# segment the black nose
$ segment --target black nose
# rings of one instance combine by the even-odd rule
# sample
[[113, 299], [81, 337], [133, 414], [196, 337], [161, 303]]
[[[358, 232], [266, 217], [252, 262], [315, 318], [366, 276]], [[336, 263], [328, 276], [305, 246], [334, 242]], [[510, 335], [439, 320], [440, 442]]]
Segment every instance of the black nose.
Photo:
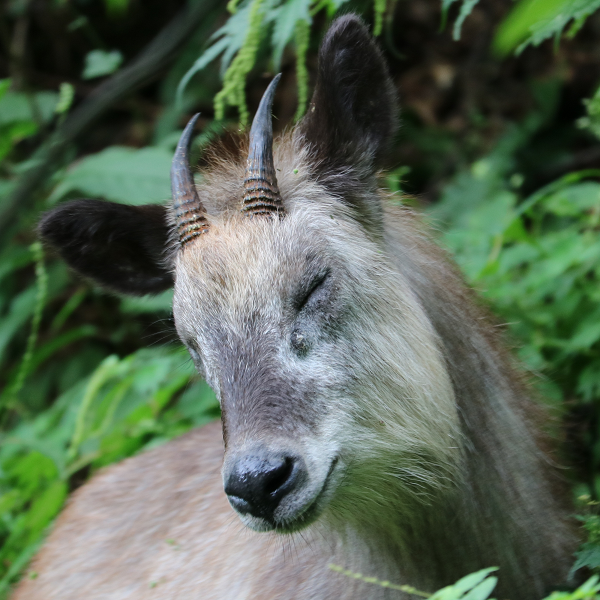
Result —
[[304, 463], [301, 458], [281, 453], [274, 453], [266, 450], [244, 455], [230, 463], [225, 473], [225, 491], [231, 504], [238, 512], [264, 518], [268, 522], [273, 522], [274, 513], [283, 498], [295, 488], [304, 477], [305, 472]]

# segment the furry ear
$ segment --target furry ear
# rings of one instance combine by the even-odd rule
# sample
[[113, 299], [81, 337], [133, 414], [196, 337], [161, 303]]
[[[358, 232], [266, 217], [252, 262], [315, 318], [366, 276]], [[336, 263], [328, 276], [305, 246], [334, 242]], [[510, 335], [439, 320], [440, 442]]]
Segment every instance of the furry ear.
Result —
[[356, 15], [346, 15], [334, 21], [323, 40], [319, 55], [319, 63], [316, 87], [308, 112], [301, 125], [303, 134], [322, 160], [331, 165], [359, 166], [374, 169], [379, 167], [396, 129], [396, 102], [395, 91], [383, 57], [367, 28]]
[[[363, 194], [354, 186], [373, 187], [373, 174], [381, 167], [397, 125], [396, 95], [383, 56], [363, 22], [356, 15], [346, 15], [333, 22], [321, 45], [316, 86], [307, 114], [299, 125], [299, 130], [311, 152], [314, 168], [322, 181], [359, 210], [360, 215], [368, 221], [377, 221], [380, 207], [360, 205]], [[348, 194], [355, 196], [354, 201]]]
[[170, 231], [167, 219], [167, 207], [158, 205], [131, 206], [89, 199], [64, 203], [43, 216], [38, 227], [39, 237], [55, 248], [68, 265], [85, 277], [89, 278], [104, 287], [124, 294], [139, 295], [163, 291], [173, 285], [173, 277], [166, 259], [166, 251], [169, 245]]

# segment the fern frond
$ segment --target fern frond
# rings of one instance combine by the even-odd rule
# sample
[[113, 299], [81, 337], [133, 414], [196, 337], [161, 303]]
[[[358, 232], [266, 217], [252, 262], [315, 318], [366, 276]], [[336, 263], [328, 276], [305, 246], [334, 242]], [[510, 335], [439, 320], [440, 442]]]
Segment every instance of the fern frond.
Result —
[[302, 20], [297, 22], [295, 31], [296, 53], [296, 68], [298, 95], [298, 107], [294, 118], [296, 122], [304, 115], [308, 98], [308, 72], [306, 64], [306, 57], [310, 40], [310, 24], [306, 21]]
[[384, 17], [386, 10], [386, 0], [374, 0], [374, 20], [373, 35], [378, 37], [381, 33], [383, 28], [383, 23]]
[[253, 0], [250, 11], [248, 32], [242, 46], [225, 73], [224, 78], [224, 84], [222, 90], [216, 95], [214, 103], [215, 107], [215, 116], [217, 120], [223, 120], [227, 104], [228, 105], [237, 107], [239, 114], [241, 127], [247, 127], [249, 116], [245, 96], [245, 88], [246, 76], [253, 68], [261, 39], [261, 32], [264, 16], [262, 9], [264, 0]]

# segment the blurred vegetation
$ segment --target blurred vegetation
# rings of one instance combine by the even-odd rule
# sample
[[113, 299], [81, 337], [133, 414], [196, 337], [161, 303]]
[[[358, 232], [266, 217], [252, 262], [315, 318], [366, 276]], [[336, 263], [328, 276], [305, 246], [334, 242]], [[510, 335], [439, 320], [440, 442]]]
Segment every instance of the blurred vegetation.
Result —
[[[574, 569], [600, 567], [600, 228], [600, 20], [598, 0], [379, 0], [244, 0], [235, 2], [132, 0], [7, 0], [0, 9], [0, 300], [0, 597], [21, 575], [69, 493], [101, 467], [169, 439], [219, 416], [213, 392], [194, 375], [191, 362], [177, 342], [170, 313], [171, 294], [133, 300], [111, 296], [74, 276], [36, 241], [35, 224], [41, 212], [64, 199], [85, 196], [136, 204], [168, 201], [170, 157], [189, 114], [200, 111], [202, 129], [193, 146], [196, 153], [224, 126], [247, 123], [273, 73], [284, 73], [276, 100], [276, 128], [281, 129], [303, 115], [313, 80], [319, 39], [338, 10], [360, 12], [379, 37], [401, 96], [403, 123], [383, 184], [410, 195], [401, 200], [422, 207], [467, 276], [508, 328], [507, 333], [556, 417], [553, 434], [564, 441], [565, 460], [572, 465], [574, 496], [581, 498], [580, 520], [589, 537], [574, 559]], [[487, 571], [476, 583], [484, 599], [491, 591]], [[595, 579], [577, 598], [597, 588]], [[454, 598], [468, 591], [458, 586]]]
[[[344, 569], [338, 565], [330, 564], [330, 569], [347, 577], [360, 580], [367, 584], [374, 585], [395, 590], [409, 594], [418, 598], [427, 598], [431, 600], [495, 600], [489, 597], [494, 590], [499, 578], [491, 573], [498, 571], [498, 567], [490, 567], [470, 574], [462, 578], [455, 583], [438, 590], [433, 594], [421, 591], [409, 585], [399, 585], [388, 581], [384, 581]], [[592, 600], [598, 598], [600, 591], [599, 575], [593, 575], [582, 585], [571, 591], [554, 591], [543, 600]]]

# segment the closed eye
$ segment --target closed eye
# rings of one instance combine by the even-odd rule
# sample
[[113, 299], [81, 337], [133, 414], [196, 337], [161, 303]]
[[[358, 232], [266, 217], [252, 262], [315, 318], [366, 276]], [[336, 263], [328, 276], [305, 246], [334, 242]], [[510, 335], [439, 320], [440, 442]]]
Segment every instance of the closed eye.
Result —
[[298, 312], [301, 312], [305, 306], [309, 303], [310, 299], [321, 289], [322, 289], [330, 274], [329, 268], [313, 279], [311, 283], [302, 294], [298, 296], [299, 301], [296, 302], [296, 308]]
[[202, 365], [202, 360], [199, 352], [196, 348], [194, 344], [190, 343], [189, 343], [187, 344], [186, 345], [187, 349], [195, 365], [198, 370]]

